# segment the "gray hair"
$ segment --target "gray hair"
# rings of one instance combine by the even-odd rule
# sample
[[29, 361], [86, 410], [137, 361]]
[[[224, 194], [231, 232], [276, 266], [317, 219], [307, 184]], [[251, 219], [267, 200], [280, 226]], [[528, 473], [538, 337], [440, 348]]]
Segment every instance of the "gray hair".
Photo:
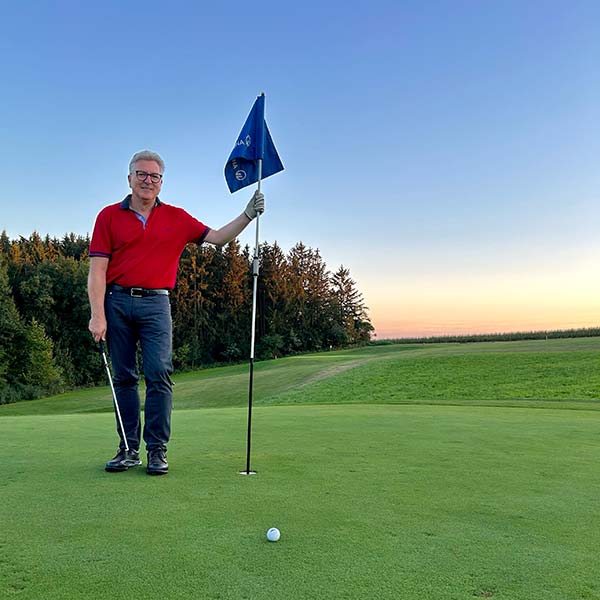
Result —
[[134, 154], [129, 164], [129, 173], [133, 175], [135, 168], [135, 164], [139, 161], [143, 160], [156, 162], [159, 166], [162, 174], [164, 173], [165, 167], [164, 162], [160, 156], [156, 153], [148, 150], [143, 150]]

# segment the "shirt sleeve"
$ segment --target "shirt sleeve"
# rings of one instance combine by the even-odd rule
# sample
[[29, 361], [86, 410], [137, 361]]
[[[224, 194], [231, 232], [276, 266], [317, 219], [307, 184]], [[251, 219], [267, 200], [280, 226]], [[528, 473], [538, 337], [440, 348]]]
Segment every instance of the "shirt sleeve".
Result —
[[89, 253], [89, 257], [98, 257], [111, 258], [112, 252], [112, 247], [109, 226], [109, 216], [106, 209], [103, 209], [97, 216], [90, 244]]
[[186, 218], [186, 228], [187, 236], [186, 243], [194, 242], [198, 244], [202, 244], [210, 230], [210, 228], [195, 218], [184, 211]]

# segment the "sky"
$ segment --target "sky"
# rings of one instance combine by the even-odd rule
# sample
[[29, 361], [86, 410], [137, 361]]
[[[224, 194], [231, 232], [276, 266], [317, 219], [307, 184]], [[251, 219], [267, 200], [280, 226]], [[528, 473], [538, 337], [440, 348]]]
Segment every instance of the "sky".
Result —
[[[286, 252], [299, 241], [320, 251], [330, 271], [346, 266], [362, 294], [378, 338], [589, 327], [600, 325], [600, 240], [597, 231], [600, 220], [600, 2], [513, 0], [352, 1], [230, 3], [105, 1], [100, 3], [0, 0], [0, 61], [3, 77], [0, 98], [0, 159], [2, 178], [0, 225], [10, 236], [90, 234], [99, 209], [126, 196], [128, 162], [135, 151], [147, 148], [159, 152], [167, 163], [161, 200], [182, 207], [211, 227], [218, 228], [241, 213], [252, 192], [250, 187], [230, 195], [222, 170], [256, 95], [266, 93], [266, 120], [286, 170], [262, 183], [268, 209], [260, 221], [260, 241], [277, 242]], [[240, 236], [241, 244], [255, 245], [253, 225]]]

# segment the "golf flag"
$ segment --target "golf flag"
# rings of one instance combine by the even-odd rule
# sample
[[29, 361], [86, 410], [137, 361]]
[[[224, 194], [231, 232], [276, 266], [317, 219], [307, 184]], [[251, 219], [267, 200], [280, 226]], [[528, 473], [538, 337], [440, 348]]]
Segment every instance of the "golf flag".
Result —
[[264, 118], [265, 97], [262, 93], [256, 100], [238, 137], [224, 169], [226, 181], [231, 193], [258, 181], [258, 168], [257, 163], [258, 159], [262, 159], [262, 180], [284, 169], [272, 139]]

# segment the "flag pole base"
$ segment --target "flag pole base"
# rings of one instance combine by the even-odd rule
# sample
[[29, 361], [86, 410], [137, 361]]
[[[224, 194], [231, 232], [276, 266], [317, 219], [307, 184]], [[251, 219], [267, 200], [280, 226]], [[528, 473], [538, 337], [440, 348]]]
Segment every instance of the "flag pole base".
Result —
[[248, 471], [244, 470], [239, 472], [240, 475], [255, 475], [258, 473], [255, 471]]

